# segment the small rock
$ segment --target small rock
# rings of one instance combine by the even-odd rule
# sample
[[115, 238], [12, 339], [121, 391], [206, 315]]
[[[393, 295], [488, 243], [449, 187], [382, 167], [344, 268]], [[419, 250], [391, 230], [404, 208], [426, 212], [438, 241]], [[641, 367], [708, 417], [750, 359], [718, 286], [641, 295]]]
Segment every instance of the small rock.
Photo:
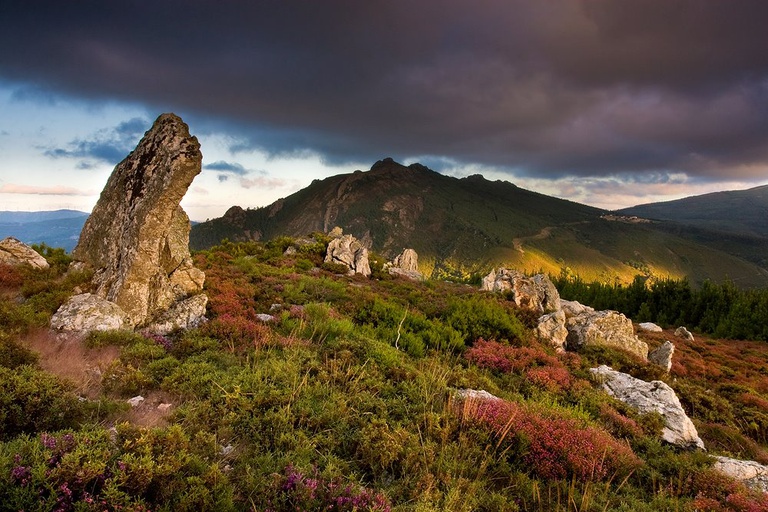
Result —
[[272, 303], [274, 304], [271, 304], [269, 311], [273, 312], [282, 310], [283, 307], [282, 304], [276, 303]]
[[157, 407], [158, 410], [162, 412], [167, 412], [172, 406], [172, 404], [170, 403], [160, 403]]
[[127, 400], [127, 403], [131, 405], [131, 407], [136, 407], [138, 406], [145, 400], [143, 396], [139, 395]]
[[638, 325], [638, 329], [647, 332], [662, 332], [663, 330], [661, 327], [654, 323], [650, 322], [644, 322], [639, 324]]
[[562, 309], [552, 313], [547, 314], [539, 317], [535, 332], [538, 339], [554, 347], [559, 352], [564, 352], [568, 333], [566, 326], [566, 316]]
[[762, 465], [754, 461], [741, 460], [720, 456], [715, 456], [716, 461], [712, 468], [743, 483], [753, 489], [764, 492], [768, 492], [768, 466]]
[[664, 418], [665, 425], [662, 431], [662, 437], [664, 441], [682, 447], [704, 449], [704, 444], [690, 418], [686, 415], [678, 398], [673, 389], [661, 381], [646, 382], [621, 372], [616, 371], [605, 365], [590, 370], [602, 384], [608, 394], [632, 407], [642, 414], [657, 412]]
[[587, 306], [582, 304], [577, 301], [571, 301], [560, 299], [561, 308], [568, 319], [569, 318], [580, 315], [584, 313], [591, 313], [595, 311], [594, 308]]
[[684, 326], [681, 326], [676, 329], [674, 335], [680, 337], [689, 341], [694, 341], [694, 337], [692, 333], [685, 328]]
[[261, 313], [256, 315], [257, 320], [258, 320], [265, 323], [275, 322], [276, 321], [276, 317], [272, 315]]
[[220, 450], [220, 455], [225, 456], [226, 456], [233, 452], [234, 448], [235, 447], [231, 444], [227, 444], [226, 446], [222, 446]]
[[663, 368], [668, 372], [671, 370], [672, 364], [672, 359], [675, 349], [674, 344], [669, 341], [665, 341], [663, 344], [653, 351], [648, 354], [648, 358], [649, 362], [653, 363]]
[[464, 389], [459, 389], [453, 394], [454, 399], [463, 400], [493, 401], [501, 400], [500, 398], [484, 390]]

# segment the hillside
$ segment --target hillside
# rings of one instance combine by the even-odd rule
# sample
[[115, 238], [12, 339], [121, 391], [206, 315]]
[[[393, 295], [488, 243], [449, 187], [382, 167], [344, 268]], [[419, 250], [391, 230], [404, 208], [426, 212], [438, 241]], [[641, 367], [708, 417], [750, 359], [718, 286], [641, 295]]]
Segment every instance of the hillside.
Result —
[[746, 286], [768, 286], [768, 266], [762, 255], [768, 254], [768, 240], [745, 235], [734, 244], [706, 230], [697, 238], [679, 232], [674, 223], [632, 223], [599, 209], [525, 190], [507, 182], [489, 181], [478, 175], [460, 179], [442, 175], [418, 164], [405, 167], [389, 159], [376, 162], [370, 171], [330, 177], [263, 208], [245, 210], [233, 206], [223, 217], [193, 226], [190, 243], [195, 250], [209, 247], [226, 238], [232, 241], [261, 240], [283, 235], [304, 236], [313, 232], [327, 232], [336, 225], [364, 241], [375, 251], [390, 259], [405, 247], [414, 248], [419, 254], [423, 273], [435, 277], [462, 278], [485, 273], [493, 266], [502, 264], [532, 272], [540, 270], [554, 274], [566, 269], [589, 280], [630, 282], [638, 273], [657, 277], [688, 278], [695, 283], [711, 280], [721, 282], [727, 278]]
[[763, 237], [768, 237], [768, 184], [746, 190], [726, 191], [693, 196], [677, 200], [640, 205], [620, 210], [616, 213], [651, 219], [670, 221], [716, 231]]
[[61, 247], [70, 252], [76, 244], [81, 230], [89, 213], [73, 210], [57, 210], [55, 211], [28, 212], [16, 211], [0, 211], [0, 239], [11, 236], [16, 238], [27, 244], [39, 244], [44, 243], [52, 247]]
[[[766, 342], [717, 340], [697, 334], [691, 341], [669, 331], [639, 334], [652, 348], [669, 339], [677, 346], [670, 372], [606, 346], [561, 353], [536, 339], [532, 329], [537, 315], [517, 307], [507, 296], [442, 281], [418, 282], [382, 276], [374, 279], [334, 274], [321, 265], [326, 242], [320, 237], [289, 256], [284, 252], [295, 242], [284, 238], [265, 243], [226, 244], [195, 254], [196, 266], [205, 270], [209, 321], [199, 327], [163, 336], [122, 330], [67, 337], [46, 328], [50, 315], [77, 288], [87, 286], [88, 276], [65, 272], [70, 259], [60, 251], [47, 251], [51, 269], [0, 268], [0, 306], [0, 480], [0, 507], [4, 510], [270, 510], [276, 512], [312, 510], [403, 512], [626, 511], [767, 511], [765, 495], [716, 471], [714, 454], [768, 463], [768, 394]], [[708, 450], [692, 451], [661, 442], [662, 417], [656, 413], [643, 414], [608, 396], [589, 370], [602, 363], [645, 380], [660, 379], [675, 390]], [[465, 389], [486, 391], [497, 397], [490, 402], [480, 398], [457, 399]]]

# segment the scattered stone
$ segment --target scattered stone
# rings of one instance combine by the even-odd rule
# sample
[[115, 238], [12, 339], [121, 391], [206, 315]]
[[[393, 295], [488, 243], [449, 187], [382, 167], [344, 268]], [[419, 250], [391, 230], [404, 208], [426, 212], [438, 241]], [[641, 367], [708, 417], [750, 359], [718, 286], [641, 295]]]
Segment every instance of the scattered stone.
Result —
[[582, 347], [595, 345], [618, 348], [626, 351], [642, 359], [643, 361], [647, 360], [648, 350], [648, 345], [636, 336], [631, 320], [624, 315], [615, 311], [588, 311], [575, 316], [568, 317], [566, 321], [566, 327], [568, 331], [567, 345], [570, 350], [577, 350]]
[[699, 438], [696, 428], [684, 411], [678, 398], [673, 389], [661, 381], [646, 382], [635, 378], [627, 374], [616, 371], [605, 365], [590, 370], [599, 380], [610, 395], [632, 407], [642, 414], [657, 412], [664, 418], [665, 425], [662, 431], [662, 437], [664, 441], [682, 447], [704, 449], [704, 442]]
[[47, 260], [28, 245], [13, 237], [8, 237], [0, 241], [0, 263], [13, 266], [28, 265], [37, 269], [43, 269], [50, 268]]
[[260, 313], [256, 315], [257, 320], [258, 320], [265, 323], [275, 322], [277, 320], [275, 316], [268, 314]]
[[513, 300], [519, 307], [545, 313], [557, 311], [561, 308], [559, 294], [556, 288], [546, 275], [538, 274], [531, 277], [527, 277], [521, 273], [504, 268], [492, 271], [482, 279], [481, 289], [485, 291], [512, 292]]
[[692, 333], [685, 328], [684, 326], [679, 326], [675, 331], [675, 336], [677, 336], [689, 341], [694, 341], [694, 337]]
[[458, 389], [453, 395], [453, 399], [458, 400], [496, 401], [501, 400], [500, 398], [484, 390], [464, 389]]
[[145, 400], [143, 396], [139, 395], [127, 400], [127, 403], [132, 407], [137, 407]]
[[418, 255], [414, 249], [404, 249], [402, 253], [395, 257], [395, 258], [392, 262], [385, 265], [385, 269], [391, 274], [404, 276], [414, 280], [423, 280], [423, 276], [418, 269]]
[[754, 461], [741, 460], [720, 456], [715, 456], [716, 461], [712, 468], [734, 479], [742, 482], [749, 487], [756, 490], [764, 492], [768, 492], [768, 466], [760, 464]]
[[160, 403], [157, 407], [158, 410], [162, 412], [167, 412], [172, 406], [172, 404], [170, 403]]
[[654, 323], [650, 322], [644, 322], [639, 324], [638, 325], [638, 329], [647, 332], [662, 332], [663, 330], [661, 327]]
[[367, 277], [371, 275], [371, 271], [368, 258], [368, 251], [360, 242], [351, 235], [344, 235], [331, 241], [328, 246], [325, 261], [327, 263], [337, 263], [346, 265], [349, 269], [349, 274], [353, 276], [356, 272]]
[[61, 306], [51, 319], [51, 328], [63, 331], [98, 331], [131, 328], [131, 322], [127, 313], [114, 303], [93, 294], [87, 293], [71, 297], [68, 301]]
[[229, 455], [230, 454], [234, 451], [234, 446], [231, 444], [227, 444], [226, 446], [222, 446], [220, 450], [220, 455], [225, 456]]
[[649, 362], [653, 363], [663, 368], [668, 372], [671, 370], [672, 364], [672, 359], [675, 349], [674, 343], [666, 341], [656, 349], [648, 354], [648, 358]]
[[162, 114], [134, 150], [115, 167], [92, 213], [84, 225], [79, 241], [72, 254], [75, 268], [91, 268], [94, 272], [93, 283], [96, 295], [115, 304], [127, 314], [129, 327], [143, 327], [149, 325], [178, 303], [202, 291], [205, 276], [202, 271], [194, 267], [189, 251], [190, 220], [179, 204], [195, 176], [200, 173], [202, 158], [197, 139], [189, 134], [188, 126], [174, 114]]
[[276, 311], [281, 311], [283, 308], [282, 304], [276, 303], [272, 303], [274, 304], [271, 304], [269, 311], [273, 312]]
[[568, 334], [566, 326], [566, 313], [561, 309], [559, 310], [539, 317], [535, 332], [537, 338], [543, 342], [555, 347], [557, 352], [561, 352], [565, 351], [565, 346]]

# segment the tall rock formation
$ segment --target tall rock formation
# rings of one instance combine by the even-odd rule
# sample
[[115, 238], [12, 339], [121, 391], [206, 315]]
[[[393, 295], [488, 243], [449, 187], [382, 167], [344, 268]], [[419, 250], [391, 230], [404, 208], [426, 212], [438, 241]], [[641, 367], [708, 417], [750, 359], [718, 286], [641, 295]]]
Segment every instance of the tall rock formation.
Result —
[[[130, 327], [143, 327], [162, 317], [163, 324], [168, 325], [168, 310], [183, 310], [186, 320], [204, 315], [205, 300], [192, 297], [201, 292], [205, 276], [202, 271], [194, 267], [189, 250], [190, 220], [179, 204], [196, 175], [201, 172], [202, 156], [197, 138], [190, 135], [188, 126], [175, 114], [164, 114], [159, 117], [134, 150], [116, 166], [82, 231], [78, 244], [72, 254], [77, 266], [94, 270], [93, 286], [95, 295], [115, 304], [125, 312]], [[191, 303], [197, 311], [188, 311]]]

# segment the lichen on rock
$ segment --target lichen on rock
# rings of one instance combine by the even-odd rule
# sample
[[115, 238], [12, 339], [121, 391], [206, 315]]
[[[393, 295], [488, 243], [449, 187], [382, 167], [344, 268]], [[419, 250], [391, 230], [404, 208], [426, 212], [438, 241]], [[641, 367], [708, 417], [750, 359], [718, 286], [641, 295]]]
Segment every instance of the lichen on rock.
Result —
[[[92, 213], [83, 227], [79, 241], [72, 254], [76, 268], [92, 268], [94, 275], [92, 283], [95, 295], [115, 304], [127, 315], [128, 327], [145, 327], [162, 318], [164, 324], [176, 322], [166, 317], [169, 310], [181, 309], [186, 316], [190, 312], [188, 308], [175, 308], [178, 304], [201, 292], [205, 277], [202, 271], [194, 267], [189, 250], [190, 220], [179, 204], [196, 175], [201, 172], [202, 156], [197, 138], [190, 135], [188, 126], [175, 114], [162, 114], [133, 151], [115, 167]], [[188, 318], [181, 323], [190, 323]]]

